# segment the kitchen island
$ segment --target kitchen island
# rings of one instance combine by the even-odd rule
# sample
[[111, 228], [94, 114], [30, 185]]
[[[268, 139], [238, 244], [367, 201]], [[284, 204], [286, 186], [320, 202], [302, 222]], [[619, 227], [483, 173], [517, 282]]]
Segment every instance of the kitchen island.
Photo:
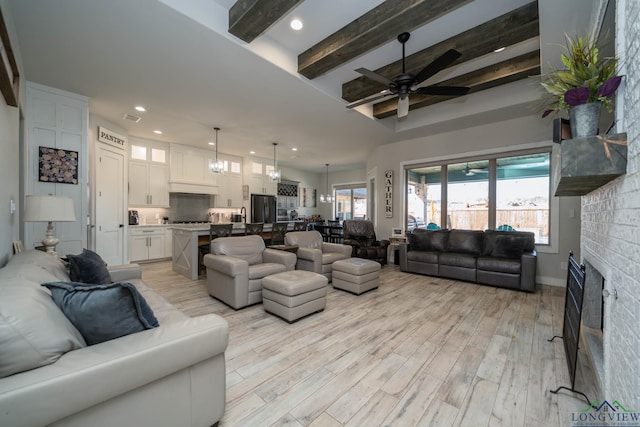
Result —
[[[197, 280], [199, 275], [199, 260], [198, 245], [207, 243], [209, 241], [210, 225], [206, 224], [176, 224], [169, 227], [173, 229], [172, 250], [172, 270], [192, 280]], [[245, 231], [245, 227], [243, 223], [233, 223], [233, 234], [238, 235], [244, 235]]]
[[[209, 232], [210, 228], [208, 223], [202, 224], [176, 224], [170, 225], [172, 232], [172, 270], [192, 280], [197, 280], [199, 275], [199, 258], [198, 245], [205, 244], [209, 241]], [[232, 235], [245, 235], [245, 225], [242, 223], [233, 223], [233, 229]], [[266, 234], [271, 232], [272, 224], [264, 224], [263, 231]], [[288, 230], [293, 230], [293, 223], [289, 222]]]

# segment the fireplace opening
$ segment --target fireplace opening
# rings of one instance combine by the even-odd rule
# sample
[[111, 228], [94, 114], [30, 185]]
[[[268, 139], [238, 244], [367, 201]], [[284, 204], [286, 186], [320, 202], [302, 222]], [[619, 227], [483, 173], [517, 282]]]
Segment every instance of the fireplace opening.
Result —
[[604, 301], [603, 290], [605, 289], [606, 279], [600, 271], [587, 258], [585, 261], [585, 279], [581, 334], [584, 347], [584, 352], [590, 363], [592, 369], [599, 389], [603, 391], [604, 381], [604, 357], [603, 352], [604, 318]]

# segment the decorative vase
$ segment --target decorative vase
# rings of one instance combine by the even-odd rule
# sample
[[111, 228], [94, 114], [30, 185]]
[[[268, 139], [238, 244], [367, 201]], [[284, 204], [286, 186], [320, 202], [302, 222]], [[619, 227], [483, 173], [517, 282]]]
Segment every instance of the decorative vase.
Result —
[[602, 104], [600, 101], [576, 105], [569, 110], [570, 123], [572, 138], [582, 138], [597, 135], [599, 120]]

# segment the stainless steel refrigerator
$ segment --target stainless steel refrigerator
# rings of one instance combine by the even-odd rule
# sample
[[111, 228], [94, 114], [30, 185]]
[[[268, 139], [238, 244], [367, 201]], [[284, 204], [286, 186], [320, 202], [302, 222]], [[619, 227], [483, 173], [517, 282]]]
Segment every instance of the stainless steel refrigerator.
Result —
[[276, 196], [252, 194], [251, 197], [251, 223], [272, 223], [276, 222]]

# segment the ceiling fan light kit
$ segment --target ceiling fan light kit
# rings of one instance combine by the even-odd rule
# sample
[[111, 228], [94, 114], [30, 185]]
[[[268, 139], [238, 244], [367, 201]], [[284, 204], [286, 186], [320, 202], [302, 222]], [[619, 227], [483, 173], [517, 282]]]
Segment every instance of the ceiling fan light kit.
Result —
[[393, 96], [398, 96], [397, 114], [398, 118], [406, 117], [410, 108], [409, 95], [414, 94], [435, 95], [456, 97], [466, 95], [471, 88], [455, 86], [439, 86], [433, 85], [417, 87], [423, 82], [449, 66], [461, 56], [460, 52], [450, 49], [426, 66], [416, 75], [406, 72], [405, 55], [405, 45], [411, 34], [405, 31], [397, 36], [398, 41], [402, 44], [402, 73], [398, 75], [392, 80], [365, 68], [359, 68], [355, 71], [370, 79], [389, 86], [388, 88], [377, 94], [349, 103], [346, 107], [350, 109], [385, 98]]

